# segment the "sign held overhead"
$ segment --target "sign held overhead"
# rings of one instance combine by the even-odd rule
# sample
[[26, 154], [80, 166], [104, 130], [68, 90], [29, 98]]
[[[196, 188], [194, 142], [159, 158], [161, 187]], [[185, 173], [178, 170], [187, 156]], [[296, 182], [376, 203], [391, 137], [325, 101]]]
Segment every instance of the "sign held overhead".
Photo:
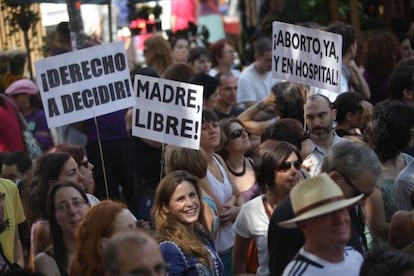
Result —
[[134, 93], [136, 100], [136, 105], [133, 110], [133, 122], [132, 135], [168, 144], [195, 149], [199, 149], [201, 126], [203, 86], [162, 79], [140, 75], [136, 75], [134, 82]]
[[272, 50], [272, 77], [309, 85], [329, 90], [335, 92], [339, 92], [340, 88], [339, 84], [341, 76], [342, 54], [342, 37], [341, 35], [309, 28], [275, 21], [273, 25]]
[[35, 63], [36, 74], [43, 104], [48, 124], [50, 128], [68, 124], [88, 119], [130, 107], [134, 104], [133, 92], [124, 48], [122, 43], [116, 42], [92, 47], [52, 57], [46, 58]]

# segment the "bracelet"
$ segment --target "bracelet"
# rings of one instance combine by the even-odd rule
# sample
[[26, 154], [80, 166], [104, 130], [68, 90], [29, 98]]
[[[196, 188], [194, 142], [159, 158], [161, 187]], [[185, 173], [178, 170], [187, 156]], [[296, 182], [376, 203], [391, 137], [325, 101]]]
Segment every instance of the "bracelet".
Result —
[[266, 108], [266, 104], [262, 101], [261, 101], [257, 103], [256, 106], [258, 109], [260, 111]]

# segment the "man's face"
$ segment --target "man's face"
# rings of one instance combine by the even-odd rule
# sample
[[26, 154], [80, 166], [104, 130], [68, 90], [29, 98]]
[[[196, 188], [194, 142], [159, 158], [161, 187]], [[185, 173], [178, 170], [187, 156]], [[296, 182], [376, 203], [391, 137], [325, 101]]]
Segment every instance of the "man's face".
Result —
[[342, 175], [340, 175], [335, 181], [342, 190], [346, 198], [351, 198], [361, 194], [365, 195], [363, 199], [358, 202], [363, 205], [366, 197], [370, 196], [373, 192], [379, 178], [379, 176], [366, 171], [357, 176], [357, 177], [352, 178]]
[[19, 180], [24, 181], [24, 174], [18, 171], [16, 164], [11, 165], [7, 165], [3, 164], [2, 169], [2, 177], [10, 180], [14, 182], [15, 183]]
[[257, 55], [255, 61], [256, 68], [259, 72], [259, 73], [263, 74], [267, 72], [270, 72], [272, 68], [272, 53], [273, 52], [270, 51], [266, 52], [262, 55]]
[[162, 276], [166, 275], [165, 266], [164, 261], [159, 248], [157, 244], [153, 241], [149, 241], [144, 244], [138, 248], [137, 246], [133, 245], [126, 245], [124, 249], [118, 254], [119, 264], [119, 275], [145, 275]]
[[314, 99], [307, 102], [305, 106], [306, 123], [308, 127], [310, 132], [310, 136], [312, 140], [321, 140], [326, 138], [332, 134], [333, 126], [333, 122], [335, 118], [335, 110], [333, 110], [325, 99], [321, 97], [315, 97]]
[[339, 246], [343, 246], [349, 241], [351, 233], [349, 211], [345, 208], [323, 215], [315, 217], [299, 223], [299, 227], [303, 232], [305, 236], [306, 242], [310, 246], [317, 246], [320, 248], [330, 248]]
[[234, 77], [230, 76], [223, 76], [221, 80], [221, 84], [219, 87], [220, 100], [218, 100], [226, 105], [230, 105], [231, 106], [236, 104], [237, 96], [237, 81]]

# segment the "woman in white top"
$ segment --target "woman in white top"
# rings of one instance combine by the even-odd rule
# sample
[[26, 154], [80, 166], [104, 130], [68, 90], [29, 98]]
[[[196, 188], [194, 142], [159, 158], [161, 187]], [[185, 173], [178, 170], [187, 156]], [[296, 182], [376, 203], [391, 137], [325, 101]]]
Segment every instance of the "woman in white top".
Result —
[[292, 145], [286, 142], [280, 142], [269, 140], [262, 143], [256, 150], [254, 156], [254, 164], [257, 182], [263, 191], [263, 194], [251, 200], [243, 205], [238, 216], [234, 224], [234, 228], [236, 235], [233, 252], [233, 274], [246, 273], [246, 256], [251, 240], [254, 239], [257, 249], [258, 267], [255, 275], [269, 275], [268, 263], [269, 259], [268, 252], [268, 231], [269, 219], [277, 205], [288, 195], [292, 187], [298, 183], [301, 179], [300, 168], [301, 170], [302, 159], [299, 151]]
[[220, 224], [217, 239], [216, 237], [215, 245], [216, 249], [220, 256], [224, 265], [225, 275], [232, 275], [231, 270], [231, 251], [233, 246], [235, 234], [232, 228], [232, 224], [238, 213], [243, 200], [235, 186], [230, 182], [227, 171], [225, 167], [223, 159], [218, 155], [214, 153], [215, 149], [219, 147], [220, 143], [220, 130], [218, 122], [218, 118], [213, 111], [204, 110], [202, 118], [202, 126], [200, 144], [201, 148], [205, 151], [208, 160], [207, 179], [207, 183], [210, 187], [221, 205], [219, 206], [220, 218]]

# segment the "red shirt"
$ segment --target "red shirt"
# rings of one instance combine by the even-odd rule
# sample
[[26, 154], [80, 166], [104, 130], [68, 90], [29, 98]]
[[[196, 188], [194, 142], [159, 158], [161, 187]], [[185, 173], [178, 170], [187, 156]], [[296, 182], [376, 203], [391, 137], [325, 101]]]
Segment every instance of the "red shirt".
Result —
[[8, 102], [5, 101], [3, 105], [0, 105], [0, 152], [4, 152], [25, 151], [25, 148], [19, 123], [15, 112]]

